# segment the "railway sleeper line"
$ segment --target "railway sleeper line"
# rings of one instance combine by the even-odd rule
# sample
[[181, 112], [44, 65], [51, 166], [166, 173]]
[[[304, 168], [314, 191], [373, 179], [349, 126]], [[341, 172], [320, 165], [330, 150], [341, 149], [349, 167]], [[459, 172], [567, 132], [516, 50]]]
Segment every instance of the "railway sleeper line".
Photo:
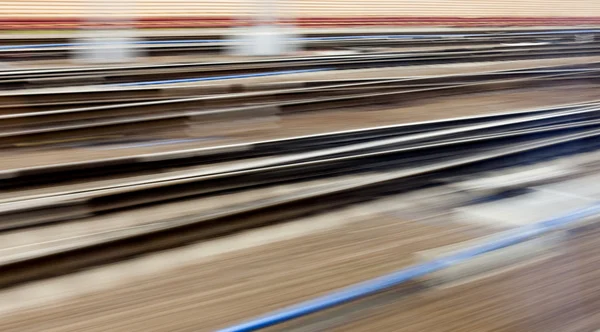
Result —
[[[449, 175], [464, 174], [521, 164], [524, 160], [529, 163], [556, 157], [560, 155], [577, 153], [571, 148], [575, 142], [581, 151], [597, 150], [598, 144], [595, 139], [600, 133], [597, 128], [572, 134], [563, 135], [548, 139], [533, 140], [528, 143], [515, 144], [471, 154], [431, 163], [423, 167], [384, 171], [368, 175], [339, 186], [331, 187], [288, 197], [281, 197], [243, 206], [236, 210], [229, 209], [206, 216], [192, 216], [119, 232], [108, 239], [55, 250], [31, 256], [26, 255], [4, 262], [0, 284], [5, 287], [19, 282], [57, 275], [85, 267], [123, 259], [151, 251], [160, 250], [230, 233], [239, 230], [289, 219], [344, 205], [372, 199], [384, 195], [427, 186]], [[570, 147], [567, 149], [556, 149], [565, 145]], [[516, 158], [505, 158], [510, 155]]]

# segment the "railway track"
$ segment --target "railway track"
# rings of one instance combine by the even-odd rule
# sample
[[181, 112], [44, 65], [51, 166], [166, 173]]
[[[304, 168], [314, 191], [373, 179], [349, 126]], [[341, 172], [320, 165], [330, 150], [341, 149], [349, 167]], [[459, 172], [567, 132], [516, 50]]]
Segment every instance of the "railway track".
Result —
[[[528, 162], [596, 149], [596, 138], [600, 133], [593, 116], [587, 116], [597, 112], [598, 107], [591, 106], [552, 114], [533, 115], [473, 124], [461, 127], [426, 132], [279, 157], [227, 167], [203, 174], [189, 174], [110, 188], [85, 189], [79, 193], [63, 193], [11, 202], [3, 205], [4, 229], [29, 227], [49, 222], [56, 222], [148, 204], [194, 196], [294, 181], [303, 181], [345, 174], [358, 174], [344, 181], [318, 189], [309, 189], [301, 193], [241, 205], [237, 209], [229, 207], [223, 211], [213, 211], [207, 215], [193, 215], [113, 232], [101, 241], [92, 235], [92, 240], [66, 247], [49, 249], [42, 255], [17, 255], [20, 259], [8, 259], [2, 270], [7, 272], [2, 279], [6, 285], [60, 272], [62, 265], [66, 272], [74, 268], [112, 261], [142, 253], [162, 249], [229, 233], [241, 229], [272, 223], [385, 195], [430, 185], [452, 174], [482, 171], [520, 164], [524, 159], [506, 157], [526, 154]], [[570, 117], [586, 115], [578, 121]], [[578, 150], [569, 149], [577, 142]], [[490, 130], [499, 129], [497, 135]]]
[[[433, 69], [418, 71], [419, 67], [409, 67], [411, 69], [391, 72], [402, 76], [382, 75], [377, 72], [366, 72], [362, 75], [343, 75], [341, 71], [335, 78], [324, 77], [316, 78], [302, 76], [294, 80], [287, 79], [279, 81], [263, 82], [234, 80], [231, 84], [226, 79], [214, 85], [208, 85], [201, 81], [191, 85], [169, 84], [162, 85], [100, 86], [53, 88], [35, 88], [6, 91], [0, 94], [0, 107], [11, 113], [44, 111], [72, 105], [82, 105], [113, 104], [131, 101], [145, 101], [175, 99], [197, 95], [205, 95], [237, 92], [256, 92], [235, 97], [239, 99], [244, 96], [251, 98], [264, 95], [290, 92], [299, 94], [304, 91], [323, 89], [351, 90], [364, 89], [405, 89], [423, 87], [433, 87], [444, 84], [468, 83], [474, 80], [482, 80], [486, 78], [525, 78], [541, 74], [563, 76], [590, 74], [592, 79], [594, 71], [597, 66], [596, 58], [584, 58], [584, 61], [562, 64], [560, 60], [543, 65], [518, 62], [512, 65], [500, 66], [493, 68], [476, 68], [466, 73], [461, 70], [437, 70]], [[267, 93], [257, 93], [263, 90], [284, 90]]]
[[[124, 103], [111, 103], [105, 99], [106, 105], [47, 110], [48, 102], [14, 105], [15, 95], [7, 94], [5, 99], [9, 102], [3, 106], [10, 114], [0, 115], [0, 124], [5, 130], [0, 136], [0, 144], [6, 147], [16, 147], [33, 141], [40, 146], [45, 140], [56, 141], [58, 137], [67, 141], [116, 136], [119, 141], [124, 137], [159, 137], [157, 131], [186, 130], [210, 121], [225, 121], [286, 116], [297, 113], [317, 110], [354, 107], [372, 104], [372, 100], [376, 99], [388, 104], [412, 98], [424, 98], [428, 96], [450, 95], [476, 91], [490, 91], [523, 87], [540, 87], [547, 85], [568, 84], [585, 80], [589, 82], [595, 81], [598, 69], [592, 64], [585, 68], [575, 67], [536, 68], [500, 72], [393, 79], [376, 79], [333, 83], [323, 82], [305, 82], [303, 87], [186, 98], [176, 98], [161, 100], [148, 94], [156, 94], [155, 90], [131, 90], [124, 93], [131, 96], [138, 95], [151, 101]], [[66, 93], [66, 104], [74, 103], [72, 94]], [[97, 103], [112, 91], [101, 91]], [[75, 95], [87, 96], [80, 92]], [[53, 96], [54, 101], [61, 97]]]
[[[0, 170], [0, 296], [35, 285], [58, 282], [92, 271], [103, 271], [169, 252], [179, 252], [253, 231], [258, 234], [268, 234], [269, 227], [289, 227], [300, 220], [326, 221], [319, 218], [362, 206], [378, 205], [376, 209], [356, 213], [367, 222], [382, 217], [379, 232], [351, 227], [347, 237], [341, 230], [335, 241], [366, 242], [375, 247], [339, 258], [346, 249], [325, 249], [326, 238], [319, 239], [324, 266], [336, 266], [354, 281], [409, 265], [408, 255], [388, 264], [376, 253], [403, 247], [402, 256], [498, 232], [492, 227], [471, 227], [449, 223], [424, 225], [398, 221], [398, 209], [385, 200], [423, 190], [436, 190], [460, 179], [480, 178], [495, 172], [575, 160], [573, 177], [585, 172], [597, 172], [600, 126], [600, 97], [594, 93], [599, 69], [595, 61], [568, 62], [540, 61], [507, 68], [486, 64], [489, 70], [454, 72], [432, 75], [378, 76], [366, 75], [278, 80], [221, 89], [200, 84], [189, 86], [150, 86], [66, 87], [57, 93], [50, 89], [7, 91], [0, 94], [0, 142], [6, 162]], [[270, 137], [264, 133], [283, 131], [277, 126], [253, 136], [244, 128], [234, 142], [180, 145], [167, 143], [164, 149], [109, 151], [94, 159], [86, 155], [63, 158], [59, 154], [77, 154], [84, 150], [62, 147], [54, 142], [78, 140], [103, 147], [128, 140], [102, 137], [134, 134], [147, 139], [159, 135], [160, 128], [179, 129], [196, 121], [203, 125], [201, 137], [209, 137], [215, 130], [225, 135], [221, 122], [233, 127], [237, 121], [277, 121], [307, 115], [306, 123], [331, 122], [327, 130], [298, 135], [283, 133]], [[446, 115], [432, 121], [400, 121], [392, 117], [373, 126], [336, 127], [335, 120], [357, 114], [379, 118], [383, 108], [405, 113], [420, 108], [398, 107], [419, 101], [428, 113], [454, 99], [482, 98], [482, 109], [456, 117]], [[342, 320], [334, 313], [274, 328], [346, 330], [363, 319], [367, 330], [379, 316], [391, 321], [388, 309], [399, 303], [396, 294], [382, 293], [373, 303], [360, 301], [349, 316]], [[207, 308], [202, 328], [215, 329], [259, 313], [257, 308], [234, 307], [231, 315], [220, 312], [227, 301], [214, 300]], [[339, 273], [317, 273], [316, 264], [306, 281], [320, 294], [341, 283]], [[567, 95], [530, 103], [536, 107], [513, 107], [507, 96], [520, 90], [523, 100], [539, 89]], [[2, 317], [13, 304], [0, 304], [0, 329], [39, 324], [22, 320], [26, 313]], [[491, 198], [486, 195], [465, 195], [452, 205], [440, 200], [434, 212]], [[106, 74], [100, 69], [47, 70], [48, 77], [70, 75]], [[358, 270], [335, 261], [351, 261], [356, 254], [375, 259]], [[426, 290], [416, 284], [395, 290], [407, 298]], [[8, 81], [43, 75], [43, 71], [14, 72]], [[57, 159], [30, 165], [27, 159], [41, 157], [45, 150]], [[280, 290], [282, 302], [295, 302], [297, 298]], [[225, 287], [215, 280], [212, 291], [224, 295]], [[317, 276], [337, 281], [328, 286], [319, 285]], [[374, 57], [356, 57], [358, 69]], [[221, 281], [234, 283], [238, 272], [232, 273]], [[306, 63], [340, 60], [308, 59]], [[263, 298], [273, 308], [283, 305]], [[519, 50], [537, 55], [541, 49]], [[171, 71], [170, 66], [157, 66], [157, 70]], [[131, 305], [127, 300], [114, 307]], [[112, 294], [104, 289], [99, 297]], [[136, 71], [122, 67], [114, 71]], [[190, 97], [205, 88], [203, 95]], [[262, 271], [254, 278], [264, 280]], [[240, 288], [250, 285], [239, 280]], [[137, 277], [151, 270], [140, 270]]]
[[[68, 179], [73, 177], [72, 169], [79, 168], [89, 173], [100, 168], [105, 175], [116, 171], [122, 173], [125, 165], [137, 164], [133, 169], [154, 168], [156, 163], [164, 163], [164, 167], [173, 167], [181, 165], [233, 160], [242, 156], [246, 158], [254, 158], [263, 157], [286, 151], [310, 151], [317, 148], [328, 147], [337, 147], [352, 143], [360, 143], [375, 139], [390, 138], [423, 132], [433, 129], [450, 128], [479, 121], [483, 119], [508, 119], [528, 114], [543, 114], [553, 112], [574, 110], [581, 107], [593, 106], [597, 101], [588, 102], [562, 105], [549, 108], [530, 109], [511, 113], [499, 113], [474, 117], [468, 117], [455, 120], [446, 120], [409, 124], [392, 125], [354, 130], [261, 141], [250, 142], [212, 147], [189, 148], [179, 151], [167, 151], [160, 153], [133, 155], [121, 158], [112, 158], [92, 160], [86, 162], [66, 163], [56, 163], [41, 167], [26, 167], [18, 169], [5, 169], [1, 173], [6, 183], [10, 183], [11, 179], [17, 181], [28, 178], [28, 174], [40, 174], [44, 177], [51, 174], [53, 183], [60, 180], [63, 173]], [[322, 138], [326, 138], [324, 142], [320, 142]], [[31, 181], [36, 181], [34, 176]]]
[[479, 61], [513, 60], [576, 57], [599, 55], [596, 45], [521, 46], [499, 47], [495, 46], [488, 49], [446, 49], [431, 51], [396, 52], [398, 51], [331, 56], [295, 57], [290, 58], [247, 61], [146, 65], [136, 65], [90, 68], [88, 67], [59, 69], [4, 71], [0, 78], [0, 89], [16, 89], [31, 86], [58, 86], [100, 84], [123, 84], [123, 86], [137, 86], [200, 82], [221, 79], [231, 79], [247, 76], [263, 76], [305, 71], [324, 71], [389, 67], [449, 63], [465, 63]]
[[[237, 81], [228, 85], [207, 86], [208, 81], [191, 81], [183, 83], [195, 83], [200, 86], [180, 85], [179, 82], [166, 80], [166, 84], [140, 84], [79, 86], [49, 89], [33, 85], [26, 89], [6, 91], [0, 95], [3, 100], [0, 106], [14, 108], [19, 106], [18, 102], [32, 107], [37, 106], [102, 102], [114, 102], [141, 99], [166, 99], [199, 94], [222, 93], [230, 90], [239, 89], [248, 91], [259, 90], [280, 89], [286, 87], [315, 87], [347, 83], [364, 83], [369, 86], [369, 81], [388, 80], [392, 83], [397, 83], [423, 80], [428, 83], [425, 76], [448, 76], [454, 74], [458, 76], [466, 76], [470, 73], [450, 68], [438, 70], [425, 67], [420, 71], [422, 75], [417, 75], [421, 67], [413, 66], [406, 69], [406, 78], [400, 78], [384, 74], [379, 77], [353, 75], [345, 75], [349, 78], [310, 78], [260, 83], [252, 82], [244, 84]], [[491, 73], [489, 75], [501, 75], [505, 72], [514, 76], [518, 75], [517, 71], [527, 74], [533, 71], [558, 71], [591, 70], [597, 66], [596, 57], [585, 57], [581, 62], [577, 61], [570, 62], [566, 59], [554, 59], [543, 65], [532, 62], [517, 62], [504, 66], [500, 62], [489, 64], [489, 68], [473, 68], [473, 74]], [[82, 80], [88, 78], [87, 72], [75, 73], [82, 76]], [[344, 77], [343, 73], [349, 73], [353, 71], [345, 71], [335, 75]], [[431, 83], [435, 83], [435, 78], [429, 78]], [[34, 72], [30, 75], [40, 75]], [[295, 74], [291, 71], [287, 74]]]
[[[303, 37], [294, 37], [309, 50], [320, 50], [362, 47], [416, 47], [423, 46], [472, 45], [476, 43], [530, 43], [549, 42], [554, 43], [592, 40], [599, 31], [592, 29], [573, 30], [497, 32], [476, 33], [460, 32], [441, 34], [430, 33], [426, 34], [393, 34], [369, 33], [361, 35], [348, 34], [344, 35], [333, 35], [329, 32], [318, 34], [309, 34]], [[87, 47], [94, 46], [90, 43], [72, 43], [69, 38], [26, 38], [22, 37], [18, 39], [6, 37], [0, 41], [0, 55], [6, 59], [16, 59], [30, 57], [41, 59], [63, 58], [74, 52], [85, 52]], [[207, 37], [197, 36], [177, 37], [177, 39], [149, 36], [143, 40], [132, 42], [133, 46], [144, 48], [149, 55], [161, 55], [193, 53], [212, 53], [221, 52], [237, 42], [225, 39], [221, 36], [213, 36]]]

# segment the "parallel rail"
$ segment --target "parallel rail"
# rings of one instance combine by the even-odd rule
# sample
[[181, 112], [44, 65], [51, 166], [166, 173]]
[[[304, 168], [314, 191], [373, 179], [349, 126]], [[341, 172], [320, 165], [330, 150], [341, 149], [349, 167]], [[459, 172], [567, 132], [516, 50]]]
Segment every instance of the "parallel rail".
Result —
[[75, 139], [83, 132], [89, 137], [100, 137], [113, 134], [131, 134], [144, 129], [158, 128], [167, 125], [187, 125], [199, 121], [220, 119], [224, 120], [251, 118], [276, 115], [285, 115], [293, 113], [373, 104], [373, 100], [377, 99], [384, 103], [390, 103], [407, 98], [424, 97], [433, 95], [462, 93], [472, 91], [484, 91], [527, 86], [542, 87], [546, 84], [565, 84], [583, 79], [589, 82], [595, 79], [598, 69], [592, 67], [587, 69], [574, 68], [566, 69], [562, 68], [537, 70], [532, 69], [479, 74], [453, 75], [434, 77], [375, 80], [335, 84], [306, 83], [309, 87], [188, 98], [74, 108], [35, 111], [35, 107], [25, 105], [21, 114], [15, 105], [9, 109], [18, 113], [1, 115], [0, 122], [5, 131], [0, 136], [0, 144], [7, 147], [30, 141], [41, 142], [50, 134], [54, 140], [58, 137]]
[[[334, 185], [308, 189], [301, 193], [260, 201], [206, 214], [188, 216], [107, 233], [101, 240], [91, 235], [89, 240], [54, 247], [41, 252], [22, 253], [14, 257], [4, 257], [0, 282], [2, 286], [68, 272], [80, 268], [119, 260], [139, 254], [173, 247], [249, 228], [287, 220], [299, 216], [375, 198], [384, 195], [427, 186], [451, 175], [474, 173], [598, 149], [600, 132], [600, 105], [594, 104], [553, 112], [541, 111], [519, 116], [499, 115], [500, 119], [483, 118], [462, 120], [465, 124], [448, 128], [448, 122], [437, 123], [446, 129], [431, 129], [431, 123], [423, 125], [430, 130], [386, 138], [372, 137], [366, 141], [289, 155], [275, 156], [263, 160], [246, 162], [206, 172], [184, 174], [147, 183], [132, 183], [128, 185], [26, 199], [0, 205], [4, 229], [33, 226], [49, 222], [56, 222], [148, 204], [186, 197], [243, 190], [275, 184], [321, 178], [335, 179], [336, 175], [356, 175]], [[323, 145], [338, 134], [331, 137], [322, 136], [318, 139]]]
[[580, 57], [600, 54], [599, 48], [594, 44], [561, 45], [493, 47], [486, 49], [447, 49], [429, 52], [424, 51], [404, 52], [384, 52], [333, 56], [301, 57], [247, 61], [210, 62], [175, 64], [114, 66], [92, 68], [88, 67], [6, 71], [0, 73], [0, 89], [17, 89], [35, 85], [41, 86], [45, 85], [56, 86], [99, 84], [127, 84], [134, 86], [196, 82], [219, 79], [236, 78], [236, 75], [263, 74], [300, 70], [336, 70], [359, 69], [431, 64], [460, 63], [478, 61], [498, 61], [549, 58]]

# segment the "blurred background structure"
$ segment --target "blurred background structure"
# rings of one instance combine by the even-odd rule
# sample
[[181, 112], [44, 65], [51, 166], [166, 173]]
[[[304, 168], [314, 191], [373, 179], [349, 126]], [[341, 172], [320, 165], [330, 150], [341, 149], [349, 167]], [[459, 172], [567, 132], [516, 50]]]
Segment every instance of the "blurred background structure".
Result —
[[[135, 0], [119, 1], [115, 0], [103, 1], [88, 0], [84, 2], [84, 13], [88, 13], [81, 16], [84, 20], [81, 25], [77, 37], [73, 39], [76, 44], [86, 44], [91, 45], [87, 51], [75, 51], [74, 54], [80, 61], [96, 63], [124, 62], [133, 61], [135, 57], [140, 55], [141, 49], [137, 49], [133, 47], [136, 40], [136, 29], [133, 24], [135, 15]], [[112, 13], [119, 13], [119, 16], [112, 15]]]
[[[6, 31], [53, 31], [67, 38], [70, 33], [73, 40], [87, 42], [104, 38], [113, 46], [104, 45], [96, 56], [83, 55], [83, 59], [91, 61], [100, 54], [108, 52], [118, 52], [109, 57], [102, 56], [105, 60], [120, 61], [129, 58], [137, 51], [141, 51], [141, 47], [132, 48], [121, 42], [134, 40], [141, 35], [133, 33], [134, 29], [167, 29], [170, 33], [159, 33], [165, 36], [177, 36], [176, 29], [188, 29], [185, 35], [195, 35], [189, 29], [201, 29], [201, 35], [212, 38], [228, 36], [245, 44], [235, 43], [231, 49], [235, 54], [262, 55], [293, 52], [304, 43], [294, 40], [290, 37], [324, 29], [345, 29], [349, 28], [372, 31], [396, 31], [400, 28], [421, 30], [436, 27], [472, 28], [491, 27], [553, 27], [588, 26], [598, 24], [598, 13], [600, 5], [594, 1], [583, 0], [565, 1], [456, 1], [429, 1], [422, 3], [411, 1], [393, 1], [381, 0], [365, 2], [352, 0], [328, 1], [297, 0], [273, 1], [224, 0], [216, 1], [191, 0], [161, 1], [157, 0], [99, 1], [88, 0], [38, 1], [3, 1], [0, 28]], [[74, 33], [79, 30], [85, 31], [83, 37]]]
[[600, 331], [600, 88], [600, 1], [583, 0], [561, 1], [471, 0], [323, 0], [62, 0], [0, 1], [0, 332], [194, 331], [493, 332]]
[[[600, 6], [597, 2], [584, 0], [562, 1], [553, 0], [543, 1], [493, 0], [487, 1], [467, 0], [461, 1], [433, 0], [424, 2], [376, 0], [367, 2], [356, 0], [291, 0], [267, 2], [243, 0], [175, 0], [171, 1], [149, 0], [131, 0], [127, 1], [105, 1], [106, 5], [113, 4], [117, 6], [109, 15], [113, 18], [133, 19], [132, 24], [139, 28], [221, 28], [256, 24], [257, 9], [263, 16], [267, 14], [263, 6], [276, 8], [279, 22], [297, 25], [303, 27], [315, 27], [328, 28], [337, 27], [394, 26], [430, 27], [435, 26], [493, 26], [497, 27], [518, 26], [557, 26], [597, 24]], [[87, 17], [94, 16], [87, 0], [17, 0], [2, 2], [2, 13], [3, 29], [74, 29], [84, 24]], [[133, 9], [122, 11], [116, 9], [131, 3]]]

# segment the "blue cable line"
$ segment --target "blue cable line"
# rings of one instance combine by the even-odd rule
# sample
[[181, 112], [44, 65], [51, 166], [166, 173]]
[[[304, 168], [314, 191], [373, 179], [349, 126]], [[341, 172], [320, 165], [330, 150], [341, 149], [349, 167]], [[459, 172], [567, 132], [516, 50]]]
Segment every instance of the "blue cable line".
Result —
[[246, 74], [230, 75], [206, 77], [166, 80], [150, 81], [124, 83], [114, 84], [110, 84], [106, 86], [120, 86], [118, 87], [135, 86], [158, 85], [165, 84], [188, 83], [196, 82], [209, 81], [233, 79], [243, 78], [264, 77], [268, 76], [285, 75], [293, 74], [317, 72], [334, 70], [334, 68], [314, 68], [316, 69], [293, 70], [269, 72]]
[[254, 331], [288, 321], [364, 297], [422, 276], [444, 269], [469, 260], [480, 255], [521, 243], [535, 237], [555, 230], [559, 230], [568, 225], [583, 218], [595, 215], [600, 213], [600, 202], [584, 209], [578, 210], [556, 218], [520, 227], [509, 235], [483, 244], [464, 249], [457, 253], [406, 268], [393, 273], [350, 286], [323, 296], [267, 314], [240, 324], [219, 330], [218, 332], [245, 332]]

